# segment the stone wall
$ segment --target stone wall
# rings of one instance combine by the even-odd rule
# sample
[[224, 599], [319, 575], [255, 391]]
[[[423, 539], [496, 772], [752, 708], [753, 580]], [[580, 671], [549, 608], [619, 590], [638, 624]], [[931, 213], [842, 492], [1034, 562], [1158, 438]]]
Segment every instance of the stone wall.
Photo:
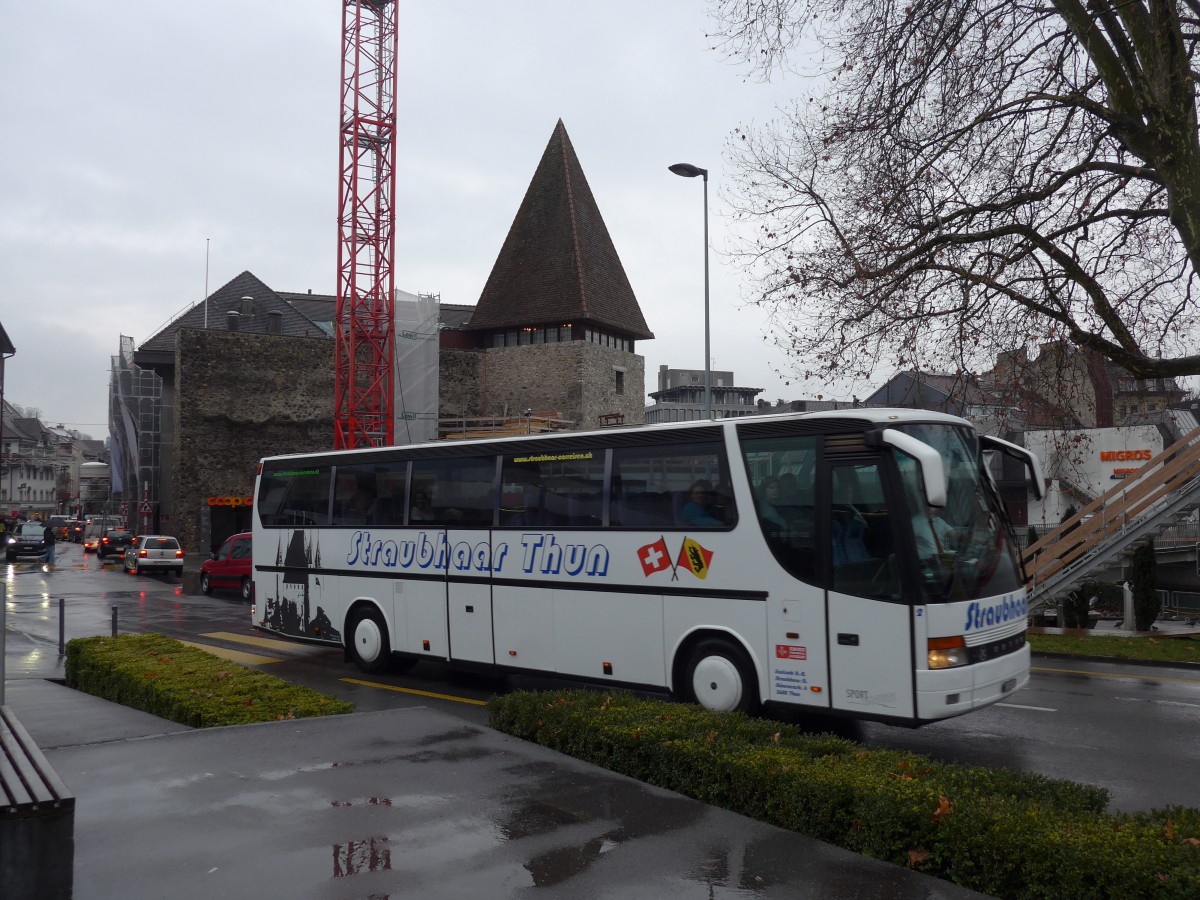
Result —
[[[635, 354], [581, 341], [489, 349], [485, 351], [479, 389], [483, 415], [515, 415], [526, 409], [542, 412], [557, 411], [563, 419], [578, 423], [580, 430], [599, 427], [600, 415], [623, 414], [626, 425], [644, 422], [644, 359]], [[622, 374], [623, 394], [616, 393], [618, 369]]]
[[[252, 497], [258, 462], [263, 456], [332, 449], [334, 438], [334, 341], [323, 339], [182, 328], [176, 338], [176, 399], [172, 517], [162, 528], [179, 536], [190, 567], [197, 566], [223, 534], [210, 534], [214, 509], [207, 502], [209, 497]], [[248, 510], [236, 522], [249, 522]]]
[[481, 404], [482, 390], [483, 352], [475, 350], [462, 350], [442, 348], [439, 352], [439, 418], [477, 417], [485, 414]]

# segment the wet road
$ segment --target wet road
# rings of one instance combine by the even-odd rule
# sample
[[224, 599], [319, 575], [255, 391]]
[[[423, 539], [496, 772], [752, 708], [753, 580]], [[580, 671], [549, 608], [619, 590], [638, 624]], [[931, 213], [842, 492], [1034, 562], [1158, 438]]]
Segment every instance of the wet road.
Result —
[[[831, 728], [872, 745], [900, 747], [967, 764], [1009, 768], [1100, 785], [1111, 790], [1113, 810], [1136, 810], [1175, 804], [1200, 807], [1200, 780], [1190, 776], [1200, 763], [1200, 670], [1036, 658], [1031, 685], [1006, 704], [916, 730], [832, 721], [810, 723], [815, 729]], [[59, 598], [65, 607], [65, 638], [110, 633], [114, 606], [120, 632], [156, 632], [210, 646], [243, 663], [262, 666], [280, 677], [349, 699], [363, 712], [425, 705], [477, 724], [487, 719], [481, 704], [490, 694], [516, 687], [534, 687], [552, 683], [525, 678], [488, 678], [455, 672], [443, 665], [423, 661], [405, 675], [366, 676], [344, 660], [341, 651], [275, 640], [250, 628], [248, 606], [233, 594], [205, 597], [194, 588], [194, 575], [181, 582], [169, 576], [128, 576], [115, 564], [102, 565], [75, 545], [67, 545], [56, 570], [46, 573], [32, 563], [19, 563], [0, 570], [8, 591], [6, 664], [8, 678], [51, 673], [58, 662]]]

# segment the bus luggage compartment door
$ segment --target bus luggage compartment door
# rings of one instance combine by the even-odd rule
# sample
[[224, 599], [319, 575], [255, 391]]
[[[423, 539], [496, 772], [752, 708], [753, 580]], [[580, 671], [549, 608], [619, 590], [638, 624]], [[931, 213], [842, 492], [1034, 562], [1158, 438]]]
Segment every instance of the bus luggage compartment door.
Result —
[[861, 714], [909, 718], [913, 717], [913, 662], [909, 635], [911, 630], [910, 607], [901, 603], [890, 603], [831, 591], [828, 592], [831, 701], [833, 708]]
[[478, 530], [462, 531], [447, 531], [449, 556], [447, 594], [450, 654], [450, 659], [491, 664], [495, 662], [493, 647], [493, 618], [490, 561], [492, 552], [489, 532]]

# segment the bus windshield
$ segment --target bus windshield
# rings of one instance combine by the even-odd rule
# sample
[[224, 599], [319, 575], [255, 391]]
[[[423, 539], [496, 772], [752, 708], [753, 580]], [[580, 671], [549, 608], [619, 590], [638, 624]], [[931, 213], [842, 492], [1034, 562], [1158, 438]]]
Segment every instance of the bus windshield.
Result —
[[896, 455], [905, 495], [909, 503], [920, 578], [928, 602], [946, 602], [994, 596], [1018, 590], [1022, 583], [1019, 567], [1000, 499], [984, 471], [976, 435], [968, 429], [923, 423], [893, 426], [939, 451], [944, 462], [947, 481], [947, 502], [944, 508], [926, 504], [918, 462], [902, 453]]

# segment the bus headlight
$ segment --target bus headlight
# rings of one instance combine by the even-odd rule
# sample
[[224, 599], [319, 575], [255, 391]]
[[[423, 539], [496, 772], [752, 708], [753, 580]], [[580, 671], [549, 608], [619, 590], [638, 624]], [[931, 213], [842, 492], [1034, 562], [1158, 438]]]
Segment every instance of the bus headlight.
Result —
[[963, 636], [928, 638], [928, 665], [930, 669], [942, 669], [963, 666], [968, 664], [968, 654]]

